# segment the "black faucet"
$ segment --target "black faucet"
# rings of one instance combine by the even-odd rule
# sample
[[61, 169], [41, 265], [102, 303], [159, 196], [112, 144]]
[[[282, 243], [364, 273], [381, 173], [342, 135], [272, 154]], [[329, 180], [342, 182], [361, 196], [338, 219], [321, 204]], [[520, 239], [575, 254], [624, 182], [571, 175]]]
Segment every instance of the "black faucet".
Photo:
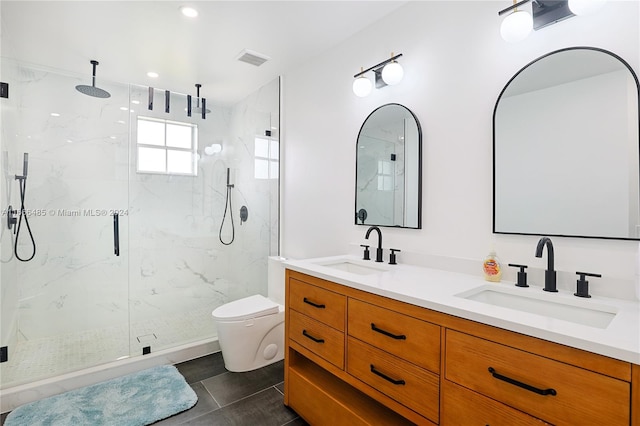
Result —
[[371, 231], [375, 230], [377, 232], [378, 236], [378, 246], [376, 250], [376, 262], [383, 262], [383, 257], [382, 238], [382, 234], [380, 230], [377, 226], [371, 226], [367, 231], [364, 239], [368, 239], [371, 232]]
[[553, 292], [557, 292], [556, 283], [556, 272], [554, 269], [554, 256], [553, 245], [551, 239], [547, 237], [542, 237], [538, 242], [535, 255], [536, 257], [541, 258], [545, 244], [547, 248], [548, 262], [547, 270], [545, 272], [545, 282], [544, 291]]

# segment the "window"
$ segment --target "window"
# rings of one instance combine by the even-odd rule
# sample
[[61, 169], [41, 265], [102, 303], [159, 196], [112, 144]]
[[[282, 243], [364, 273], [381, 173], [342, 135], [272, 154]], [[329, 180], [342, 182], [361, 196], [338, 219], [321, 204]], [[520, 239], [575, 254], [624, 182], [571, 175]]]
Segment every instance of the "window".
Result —
[[137, 172], [147, 173], [190, 175], [197, 176], [196, 164], [197, 156], [197, 125], [189, 123], [176, 122], [146, 117], [138, 117], [137, 124]]
[[255, 137], [255, 179], [278, 179], [279, 175], [279, 142], [276, 140], [259, 137]]
[[378, 171], [377, 175], [378, 181], [378, 191], [390, 191], [394, 190], [393, 173], [393, 162], [380, 160], [378, 162]]

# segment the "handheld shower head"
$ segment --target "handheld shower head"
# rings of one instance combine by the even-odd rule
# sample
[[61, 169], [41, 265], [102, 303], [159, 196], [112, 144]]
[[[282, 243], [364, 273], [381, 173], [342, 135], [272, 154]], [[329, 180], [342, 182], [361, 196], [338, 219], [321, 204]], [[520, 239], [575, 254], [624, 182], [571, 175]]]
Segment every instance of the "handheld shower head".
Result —
[[28, 153], [25, 152], [23, 155], [23, 177], [25, 178], [27, 177], [28, 167]]

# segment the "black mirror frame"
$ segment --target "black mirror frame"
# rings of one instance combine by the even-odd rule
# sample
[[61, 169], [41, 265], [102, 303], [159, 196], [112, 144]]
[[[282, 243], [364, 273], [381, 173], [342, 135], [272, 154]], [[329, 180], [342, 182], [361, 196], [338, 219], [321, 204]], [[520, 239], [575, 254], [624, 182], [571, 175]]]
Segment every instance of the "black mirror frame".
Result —
[[[398, 103], [387, 103], [375, 108], [366, 118], [361, 126], [356, 139], [355, 174], [354, 184], [355, 188], [354, 197], [354, 224], [362, 226], [373, 226], [408, 229], [422, 229], [422, 131], [420, 121], [410, 108]], [[404, 109], [411, 115], [415, 122], [417, 127], [418, 133], [418, 185], [417, 214], [418, 223], [415, 227], [366, 223], [368, 224], [358, 223], [357, 198], [357, 190], [358, 152], [358, 142], [363, 129], [369, 118], [378, 110], [387, 106], [398, 106]], [[366, 209], [364, 212], [366, 218]]]
[[[628, 62], [618, 55], [605, 49], [588, 46], [574, 46], [560, 49], [550, 52], [539, 57], [530, 62], [514, 74], [505, 85], [501, 91], [496, 101], [493, 113], [493, 117], [492, 128], [493, 132], [492, 139], [492, 196], [493, 200], [492, 219], [492, 231], [494, 234], [515, 235], [533, 235], [537, 236], [542, 235], [536, 233], [496, 231], [496, 134], [496, 113], [501, 99], [504, 93], [512, 82], [515, 79], [527, 68], [537, 62], [552, 55], [566, 51], [577, 50], [590, 50], [600, 52], [609, 55], [618, 60], [627, 68], [635, 80], [638, 99], [638, 121], [640, 129], [640, 82], [635, 72]], [[635, 241], [640, 240], [640, 238], [599, 236], [582, 235], [550, 234], [545, 234], [546, 236], [565, 237], [616, 240], [630, 240]], [[638, 142], [640, 146], [640, 137]]]

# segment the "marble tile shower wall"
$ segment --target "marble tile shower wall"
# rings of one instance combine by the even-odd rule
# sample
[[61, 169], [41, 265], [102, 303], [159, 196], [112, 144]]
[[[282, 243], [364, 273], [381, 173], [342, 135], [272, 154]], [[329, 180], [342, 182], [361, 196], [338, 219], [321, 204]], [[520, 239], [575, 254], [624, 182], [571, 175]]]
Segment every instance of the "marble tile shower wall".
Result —
[[[91, 98], [76, 91], [74, 85], [87, 83], [83, 80], [26, 67], [19, 67], [19, 78], [12, 91], [18, 102], [17, 130], [13, 169], [21, 169], [21, 157], [24, 152], [30, 153], [25, 205], [38, 251], [33, 261], [17, 263], [18, 311], [19, 339], [31, 340], [64, 333], [74, 333], [110, 325], [118, 326], [127, 324], [127, 260], [125, 256], [115, 257], [113, 250], [113, 222], [111, 216], [101, 210], [127, 209], [128, 149], [128, 112], [119, 108], [129, 104], [128, 86], [99, 81], [100, 86], [111, 93], [110, 99]], [[19, 249], [25, 258], [32, 250], [24, 224], [19, 240]], [[19, 202], [14, 195], [14, 206]]]
[[[98, 86], [112, 93], [109, 99], [90, 98], [74, 90], [74, 86], [87, 81], [21, 66], [10, 104], [3, 104], [3, 120], [8, 109], [18, 110], [15, 130], [3, 125], [2, 151], [9, 154], [9, 175], [18, 172], [23, 152], [30, 153], [26, 208], [31, 211], [30, 224], [39, 249], [33, 262], [19, 263], [14, 260], [2, 264], [2, 299], [17, 302], [18, 312], [10, 316], [3, 306], [3, 324], [10, 318], [19, 324], [18, 338], [31, 340], [56, 334], [80, 332], [103, 327], [130, 326], [132, 337], [150, 330], [135, 326], [153, 318], [202, 311], [202, 321], [210, 325], [206, 336], [184, 336], [187, 341], [216, 336], [209, 312], [220, 304], [249, 294], [266, 293], [267, 256], [272, 253], [274, 234], [277, 242], [277, 182], [257, 181], [253, 176], [253, 141], [256, 129], [264, 129], [278, 112], [278, 81], [266, 86], [234, 107], [207, 105], [212, 111], [205, 120], [194, 116], [191, 121], [198, 124], [199, 144], [198, 176], [139, 175], [136, 171], [135, 127], [137, 115], [187, 121], [184, 95], [171, 95], [171, 114], [164, 114], [164, 97], [157, 92], [154, 112], [147, 110], [147, 88], [98, 81]], [[227, 167], [232, 168], [235, 241], [228, 247], [219, 242], [218, 235], [225, 204]], [[120, 256], [114, 256], [112, 210], [120, 210]], [[11, 204], [18, 205], [17, 185], [10, 179], [1, 191], [3, 209], [8, 199], [5, 186], [11, 186]], [[223, 152], [209, 157], [203, 148], [213, 143], [223, 144]], [[249, 208], [249, 220], [240, 226], [239, 211], [241, 204]], [[9, 256], [6, 232], [2, 239], [2, 262]], [[27, 238], [20, 237], [20, 250], [30, 251]], [[227, 217], [223, 237], [231, 235]], [[265, 93], [275, 96], [265, 106]], [[132, 354], [138, 355], [138, 348], [131, 347]], [[185, 343], [177, 340], [168, 346]]]

